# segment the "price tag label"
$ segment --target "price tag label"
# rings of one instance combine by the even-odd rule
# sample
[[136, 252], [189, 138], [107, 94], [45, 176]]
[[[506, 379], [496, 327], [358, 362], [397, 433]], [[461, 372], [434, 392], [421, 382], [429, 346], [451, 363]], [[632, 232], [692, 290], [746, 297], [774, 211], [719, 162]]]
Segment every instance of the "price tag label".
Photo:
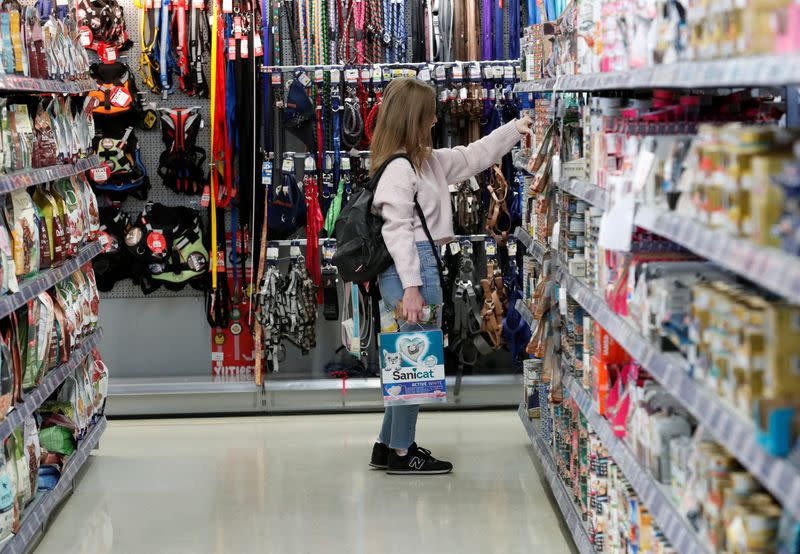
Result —
[[164, 236], [161, 232], [157, 231], [153, 231], [148, 235], [147, 239], [147, 243], [148, 247], [153, 253], [158, 254], [165, 252], [166, 248], [166, 240]]
[[358, 82], [359, 74], [358, 69], [345, 69], [345, 81], [350, 84], [354, 84]]
[[132, 98], [129, 92], [123, 87], [117, 86], [112, 91], [110, 98], [110, 102], [115, 106], [124, 108], [131, 104]]
[[279, 249], [278, 245], [274, 243], [270, 243], [267, 249], [267, 258], [270, 260], [277, 260], [279, 256]]
[[231, 36], [228, 40], [228, 60], [235, 61], [236, 57], [236, 39]]
[[311, 80], [309, 76], [304, 72], [300, 72], [297, 76], [298, 79], [302, 85], [306, 88], [310, 86], [312, 81]]
[[232, 13], [233, 11], [232, 0], [223, 0], [222, 3], [222, 9], [223, 13]]
[[497, 252], [497, 248], [494, 239], [490, 238], [485, 239], [485, 252], [487, 256], [495, 256]]
[[340, 167], [342, 171], [350, 171], [351, 169], [351, 164], [350, 159], [347, 155], [340, 160]]
[[295, 168], [294, 161], [292, 158], [287, 158], [283, 160], [282, 167], [282, 171], [287, 172], [294, 172]]
[[254, 43], [253, 48], [255, 58], [256, 57], [260, 57], [264, 55], [263, 49], [263, 45], [261, 37], [259, 34], [255, 34], [253, 39]]
[[508, 255], [511, 257], [516, 256], [517, 252], [517, 243], [516, 239], [512, 238], [509, 238], [507, 243]]
[[115, 47], [105, 46], [102, 49], [102, 58], [104, 62], [110, 64], [115, 62], [118, 57], [117, 50]]
[[444, 65], [439, 65], [435, 67], [434, 72], [434, 79], [437, 81], [442, 81], [446, 80], [446, 69]]
[[431, 80], [431, 74], [429, 69], [428, 68], [425, 68], [421, 69], [417, 76], [417, 78], [425, 82], [430, 82]]
[[90, 175], [93, 181], [100, 183], [107, 181], [110, 176], [110, 167], [106, 164], [101, 164], [101, 165], [90, 170]]
[[207, 183], [203, 189], [200, 201], [200, 206], [204, 208], [209, 207], [210, 203], [210, 187]]
[[92, 44], [93, 40], [93, 33], [89, 27], [84, 26], [80, 28], [79, 32], [80, 38], [80, 44], [84, 47], [88, 47]]
[[454, 242], [449, 243], [449, 248], [452, 255], [456, 255], [460, 253], [461, 252], [461, 248], [458, 242], [454, 241]]
[[479, 64], [471, 64], [469, 67], [469, 77], [471, 81], [480, 81], [481, 77], [481, 70]]
[[297, 242], [293, 242], [290, 247], [290, 256], [293, 258], [297, 258], [301, 255], [300, 244]]
[[240, 41], [240, 48], [241, 58], [246, 59], [249, 57], [249, 40], [247, 37], [243, 37]]
[[238, 15], [233, 17], [233, 31], [235, 39], [240, 39], [242, 36], [242, 17]]
[[341, 81], [341, 73], [339, 69], [333, 69], [335, 70], [331, 70], [330, 74], [331, 82], [334, 85], [338, 85]]

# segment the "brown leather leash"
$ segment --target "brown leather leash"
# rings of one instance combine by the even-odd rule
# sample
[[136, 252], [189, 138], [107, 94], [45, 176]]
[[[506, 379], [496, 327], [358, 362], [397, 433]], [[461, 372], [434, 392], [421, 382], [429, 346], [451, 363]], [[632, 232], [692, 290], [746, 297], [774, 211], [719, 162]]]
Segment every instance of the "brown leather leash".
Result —
[[502, 330], [502, 321], [508, 305], [508, 296], [502, 276], [495, 261], [490, 258], [487, 262], [486, 278], [480, 280], [484, 295], [484, 301], [481, 311], [481, 317], [483, 321], [482, 330], [488, 337], [493, 349], [498, 349], [503, 345]]
[[505, 245], [509, 237], [510, 231], [511, 220], [506, 201], [509, 193], [509, 186], [505, 178], [499, 165], [494, 165], [489, 178], [489, 182], [487, 189], [490, 195], [490, 201], [489, 208], [487, 212], [487, 219], [486, 230], [488, 234], [494, 238], [498, 245]]

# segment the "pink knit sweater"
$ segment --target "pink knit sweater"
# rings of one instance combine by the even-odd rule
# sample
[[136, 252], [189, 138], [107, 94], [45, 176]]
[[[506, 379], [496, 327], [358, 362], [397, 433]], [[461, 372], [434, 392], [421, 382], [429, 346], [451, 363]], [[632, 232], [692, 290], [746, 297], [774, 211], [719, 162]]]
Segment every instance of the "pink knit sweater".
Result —
[[399, 159], [392, 162], [387, 166], [376, 188], [373, 206], [384, 219], [382, 234], [396, 266], [403, 288], [422, 285], [420, 263], [415, 242], [428, 241], [419, 219], [415, 212], [413, 199], [415, 191], [433, 239], [438, 242], [454, 237], [453, 218], [448, 185], [463, 181], [489, 168], [511, 149], [522, 138], [513, 121], [504, 125], [485, 137], [465, 147], [461, 146], [450, 149], [435, 149], [417, 174], [407, 160]]

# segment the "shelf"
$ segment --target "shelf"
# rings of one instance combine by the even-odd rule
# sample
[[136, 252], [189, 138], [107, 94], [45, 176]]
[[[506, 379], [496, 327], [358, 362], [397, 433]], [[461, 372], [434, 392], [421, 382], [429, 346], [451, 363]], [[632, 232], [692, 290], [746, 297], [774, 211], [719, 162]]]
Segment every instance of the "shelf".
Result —
[[757, 443], [754, 426], [725, 404], [718, 396], [688, 376], [689, 365], [686, 359], [676, 353], [663, 353], [657, 349], [630, 324], [611, 310], [603, 299], [574, 277], [562, 272], [562, 284], [576, 301], [619, 342], [622, 347], [635, 359], [704, 426], [706, 430], [750, 471], [794, 517], [800, 518], [800, 470], [785, 459], [771, 456]]
[[558, 183], [558, 188], [591, 204], [593, 206], [605, 210], [607, 206], [607, 191], [593, 184], [575, 179], [563, 180]]
[[569, 395], [575, 402], [614, 460], [654, 518], [658, 525], [677, 552], [692, 552], [697, 553], [708, 552], [707, 548], [701, 543], [697, 534], [668, 498], [663, 486], [654, 479], [650, 472], [643, 468], [625, 442], [615, 435], [608, 420], [599, 414], [588, 393], [584, 391], [576, 380], [569, 375], [564, 375], [564, 382], [569, 391]]
[[523, 320], [533, 329], [535, 321], [532, 313], [526, 301], [522, 299], [518, 299], [515, 304], [515, 308], [520, 314]]
[[61, 164], [42, 168], [28, 169], [22, 171], [5, 174], [0, 174], [0, 194], [5, 194], [16, 190], [51, 181], [76, 175], [93, 168], [99, 165], [100, 161], [98, 155], [93, 155], [87, 158], [79, 159], [75, 164]]
[[0, 422], [0, 441], [3, 441], [21, 425], [27, 417], [34, 413], [39, 407], [74, 370], [86, 358], [102, 337], [102, 329], [97, 328], [70, 357], [68, 361], [52, 370], [47, 374], [40, 385], [26, 394], [24, 402], [15, 405], [15, 409], [7, 414], [6, 419]]
[[[299, 246], [303, 246], [307, 245], [307, 239], [303, 238], [299, 239], [273, 240], [267, 241], [272, 245], [276, 245], [280, 247], [286, 247], [295, 245]], [[453, 238], [458, 241], [468, 240], [472, 242], [484, 242], [489, 235], [485, 234], [474, 234], [472, 235], [455, 235]], [[324, 245], [327, 242], [336, 243], [336, 238], [319, 238], [318, 242], [320, 246]]]
[[546, 250], [546, 247], [541, 243], [536, 240], [523, 227], [519, 226], [515, 229], [514, 236], [525, 248], [529, 255], [531, 255], [537, 263], [542, 264]]
[[775, 248], [761, 246], [747, 240], [733, 237], [724, 232], [710, 228], [703, 224], [666, 210], [649, 206], [640, 206], [637, 211], [634, 221], [636, 225], [668, 239], [717, 264], [746, 278], [761, 287], [781, 296], [794, 303], [800, 303], [800, 257], [792, 256]]
[[558, 504], [579, 554], [589, 554], [594, 552], [587, 530], [578, 511], [571, 494], [560, 479], [549, 447], [542, 438], [534, 422], [529, 419], [526, 406], [523, 401], [519, 406], [518, 412], [522, 423], [531, 441], [533, 447], [544, 469], [545, 477]]
[[68, 81], [49, 79], [39, 79], [16, 75], [9, 75], [5, 74], [0, 76], [0, 91], [5, 92], [16, 92], [78, 94], [85, 93], [95, 89], [97, 86], [95, 81], [91, 79], [85, 79], [74, 81]]
[[[167, 377], [139, 378], [114, 378], [109, 386], [109, 396], [196, 394], [214, 394], [225, 393], [229, 394], [256, 393], [262, 389], [256, 386], [253, 379], [246, 380], [235, 378], [228, 380], [223, 377], [209, 376], [178, 378]], [[264, 383], [264, 392], [338, 391], [342, 390], [342, 380], [338, 378], [316, 379], [277, 379], [268, 377]], [[462, 383], [466, 386], [493, 386], [502, 385], [515, 386], [522, 383], [520, 375], [486, 375], [484, 376], [465, 376]], [[346, 386], [348, 391], [362, 390], [379, 391], [381, 387], [379, 378], [361, 378], [348, 378]], [[447, 388], [454, 386], [455, 377], [447, 377]]]
[[445, 62], [409, 62], [362, 64], [321, 64], [316, 65], [312, 64], [302, 65], [261, 65], [261, 73], [284, 72], [290, 72], [300, 70], [338, 70], [364, 68], [387, 68], [416, 69], [440, 67], [453, 67], [457, 65], [468, 65], [477, 64], [481, 66], [495, 66], [510, 65], [514, 67], [519, 67], [520, 63], [520, 59], [512, 59], [508, 60], [453, 61]]
[[84, 246], [80, 251], [77, 256], [70, 259], [58, 267], [45, 270], [21, 283], [19, 292], [0, 297], [0, 319], [6, 317], [29, 301], [66, 278], [95, 257], [103, 250], [99, 241], [94, 241]]
[[683, 62], [618, 72], [598, 73], [582, 75], [571, 75], [520, 82], [515, 85], [514, 92], [592, 91], [599, 90], [649, 88], [697, 88], [777, 86], [796, 84], [800, 83], [800, 53], [746, 57], [709, 61]]
[[96, 422], [83, 439], [79, 441], [77, 450], [68, 458], [59, 480], [55, 487], [50, 491], [37, 493], [37, 496], [24, 512], [19, 531], [0, 549], [0, 554], [23, 554], [28, 552], [32, 549], [54, 511], [72, 489], [75, 478], [87, 460], [91, 452], [97, 445], [107, 425], [106, 416], [101, 416]]

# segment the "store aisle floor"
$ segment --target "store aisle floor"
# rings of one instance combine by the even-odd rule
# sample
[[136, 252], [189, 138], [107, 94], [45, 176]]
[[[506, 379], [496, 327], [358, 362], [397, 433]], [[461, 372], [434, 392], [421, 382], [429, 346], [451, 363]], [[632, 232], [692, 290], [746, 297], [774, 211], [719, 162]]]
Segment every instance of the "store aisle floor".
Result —
[[419, 477], [389, 476], [366, 465], [380, 422], [380, 414], [129, 421], [112, 421], [80, 483], [39, 546], [37, 554], [106, 553], [335, 553], [533, 553], [566, 554], [571, 550], [530, 457], [531, 447], [514, 410], [498, 412], [421, 413], [417, 441], [441, 458], [453, 461], [456, 469], [452, 475]]

